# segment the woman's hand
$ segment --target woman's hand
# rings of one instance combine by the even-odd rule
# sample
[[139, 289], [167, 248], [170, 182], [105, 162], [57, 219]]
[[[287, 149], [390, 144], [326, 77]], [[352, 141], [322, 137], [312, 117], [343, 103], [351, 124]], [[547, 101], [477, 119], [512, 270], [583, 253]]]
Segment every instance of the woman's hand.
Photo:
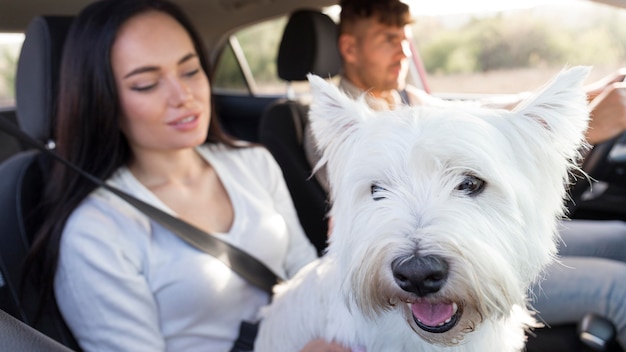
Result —
[[311, 341], [306, 345], [304, 347], [300, 352], [352, 352], [351, 348], [346, 348], [336, 343], [329, 343], [324, 340], [320, 339], [316, 339]]

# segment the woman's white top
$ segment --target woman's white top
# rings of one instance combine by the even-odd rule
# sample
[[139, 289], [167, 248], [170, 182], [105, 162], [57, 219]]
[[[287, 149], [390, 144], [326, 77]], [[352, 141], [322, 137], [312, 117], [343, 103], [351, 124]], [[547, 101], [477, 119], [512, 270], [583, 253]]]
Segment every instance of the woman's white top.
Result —
[[[64, 229], [60, 247], [59, 263], [55, 278], [55, 294], [61, 312], [84, 351], [227, 351], [233, 346], [241, 320], [256, 321], [259, 308], [268, 303], [268, 294], [248, 283], [219, 260], [191, 246], [122, 200], [105, 190], [97, 189], [83, 201], [71, 215]], [[199, 146], [198, 151], [214, 168], [230, 197], [234, 211], [234, 219], [230, 232], [214, 234], [253, 255], [282, 277], [291, 277], [303, 266], [316, 258], [316, 252], [304, 234], [279, 167], [269, 153], [262, 147], [231, 149], [221, 145]], [[150, 204], [175, 215], [171, 210], [135, 178], [127, 168], [123, 166], [107, 182]]]

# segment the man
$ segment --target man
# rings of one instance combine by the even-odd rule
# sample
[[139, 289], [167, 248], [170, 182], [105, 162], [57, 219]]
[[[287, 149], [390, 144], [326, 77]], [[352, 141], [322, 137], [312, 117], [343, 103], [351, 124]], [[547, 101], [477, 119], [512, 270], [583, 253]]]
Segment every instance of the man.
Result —
[[[339, 31], [338, 47], [343, 61], [343, 78], [340, 87], [354, 97], [360, 96], [364, 91], [368, 91], [368, 102], [374, 109], [387, 109], [404, 102], [413, 105], [433, 103], [434, 99], [424, 92], [410, 86], [406, 86], [404, 81], [408, 68], [407, 58], [410, 54], [407, 37], [409, 30], [408, 26], [412, 21], [407, 5], [398, 1], [390, 2], [384, 1], [372, 6], [365, 6], [351, 5], [342, 10]], [[398, 91], [403, 89], [409, 95], [402, 97]], [[383, 12], [387, 14], [383, 16], [376, 15]]]
[[[562, 223], [560, 234], [563, 240], [559, 250], [561, 263], [555, 263], [548, 268], [544, 280], [532, 288], [535, 296], [531, 304], [540, 312], [538, 317], [550, 325], [578, 322], [587, 312], [595, 312], [611, 320], [618, 330], [618, 342], [626, 350], [626, 253], [626, 224], [620, 221], [596, 221], [572, 220]], [[412, 21], [408, 6], [399, 0], [342, 0], [340, 4], [342, 8], [339, 27], [338, 47], [343, 63], [343, 71], [339, 86], [349, 95], [356, 98], [366, 93], [365, 99], [373, 109], [391, 109], [400, 104], [442, 104], [440, 100], [404, 83], [408, 67], [407, 27]], [[592, 117], [587, 134], [588, 143], [594, 144], [613, 138], [626, 129], [626, 84], [620, 83], [624, 78], [625, 71], [606, 78], [590, 86], [588, 92]], [[305, 139], [305, 151], [311, 164], [315, 165], [319, 159], [311, 133], [307, 131]], [[323, 167], [315, 173], [322, 186], [328, 188]]]

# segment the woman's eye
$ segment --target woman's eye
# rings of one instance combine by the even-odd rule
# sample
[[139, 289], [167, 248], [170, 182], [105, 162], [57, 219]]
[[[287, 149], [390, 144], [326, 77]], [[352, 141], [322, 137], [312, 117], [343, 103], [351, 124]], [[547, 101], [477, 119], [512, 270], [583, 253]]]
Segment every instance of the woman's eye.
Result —
[[374, 201], [378, 201], [386, 198], [382, 193], [387, 191], [387, 190], [375, 184], [372, 184], [371, 187], [371, 194], [372, 198]]
[[139, 92], [146, 92], [151, 90], [157, 86], [157, 83], [152, 83], [154, 84], [141, 85], [135, 86], [131, 88], [133, 90]]
[[199, 70], [201, 69], [197, 68], [196, 69], [185, 72], [183, 75], [187, 77], [191, 77], [195, 75], [201, 71]]
[[486, 185], [485, 181], [473, 175], [465, 175], [463, 181], [458, 185], [456, 189], [470, 196], [475, 196], [481, 193], [484, 189]]

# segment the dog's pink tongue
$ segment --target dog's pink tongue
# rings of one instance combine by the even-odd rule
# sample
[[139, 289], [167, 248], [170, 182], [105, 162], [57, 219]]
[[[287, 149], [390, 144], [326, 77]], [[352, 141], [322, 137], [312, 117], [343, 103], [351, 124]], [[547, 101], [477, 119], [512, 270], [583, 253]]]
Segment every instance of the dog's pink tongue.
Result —
[[451, 318], [454, 313], [454, 309], [453, 304], [439, 303], [434, 304], [426, 302], [416, 302], [412, 304], [412, 311], [415, 317], [422, 323], [429, 326], [436, 326], [442, 323]]

